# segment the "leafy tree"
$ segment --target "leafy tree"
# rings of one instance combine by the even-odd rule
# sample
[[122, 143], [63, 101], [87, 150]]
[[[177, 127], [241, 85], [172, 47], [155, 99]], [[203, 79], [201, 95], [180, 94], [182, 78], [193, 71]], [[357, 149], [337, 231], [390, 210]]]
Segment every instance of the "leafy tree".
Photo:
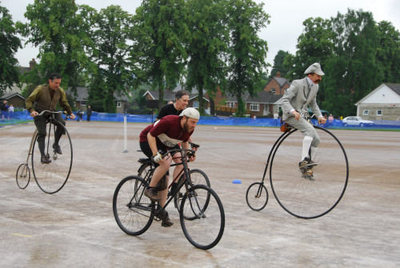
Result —
[[181, 78], [187, 55], [184, 44], [186, 39], [190, 34], [186, 23], [187, 19], [187, 13], [184, 0], [143, 0], [141, 6], [136, 9], [136, 14], [134, 17], [134, 42], [132, 52], [132, 57], [136, 65], [135, 72], [137, 81], [144, 83], [152, 83], [154, 87], [158, 89], [159, 97], [159, 109], [163, 105], [164, 93], [165, 88], [173, 89]]
[[227, 13], [229, 20], [230, 37], [228, 63], [228, 89], [236, 98], [238, 102], [238, 107], [237, 116], [243, 116], [245, 112], [245, 106], [242, 97], [245, 93], [254, 94], [256, 90], [256, 86], [266, 67], [265, 59], [267, 51], [267, 42], [259, 38], [257, 34], [260, 29], [267, 25], [269, 16], [263, 10], [263, 4], [257, 4], [251, 0], [229, 0], [227, 6]]
[[90, 50], [90, 59], [97, 67], [93, 76], [90, 94], [90, 100], [94, 102], [92, 105], [100, 110], [97, 106], [99, 100], [102, 100], [102, 110], [106, 112], [115, 112], [116, 105], [115, 94], [122, 95], [127, 95], [132, 78], [131, 77], [132, 72], [131, 67], [130, 54], [132, 39], [132, 35], [133, 17], [127, 12], [122, 10], [120, 6], [110, 6], [98, 12], [98, 15], [94, 15], [94, 19], [91, 34], [94, 41]]
[[199, 106], [200, 113], [204, 113], [203, 97], [203, 89], [207, 90], [211, 103], [213, 103], [213, 97], [217, 91], [217, 87], [223, 85], [226, 75], [226, 68], [225, 63], [229, 32], [226, 24], [227, 20], [224, 6], [226, 4], [224, 0], [189, 0], [187, 4], [189, 11], [188, 22], [191, 35], [187, 50], [189, 60], [187, 66], [187, 84], [188, 88], [195, 88], [198, 90]]
[[372, 89], [379, 85], [383, 80], [383, 70], [376, 60], [376, 57], [379, 44], [377, 27], [372, 15], [370, 12], [348, 10], [347, 14], [343, 15], [339, 13], [336, 18], [332, 18], [332, 30], [334, 34], [334, 54], [326, 63], [325, 71], [326, 75], [324, 83], [325, 89], [325, 98], [323, 102], [323, 107], [328, 110], [336, 114], [347, 115], [356, 113], [354, 104], [368, 93]]
[[81, 17], [77, 14], [78, 8], [74, 0], [35, 0], [33, 4], [28, 5], [25, 16], [28, 20], [27, 24], [18, 23], [18, 27], [23, 36], [28, 37], [26, 43], [30, 43], [39, 48], [39, 54], [40, 62], [36, 67], [35, 74], [41, 76], [36, 79], [44, 81], [51, 72], [58, 72], [63, 76], [62, 84], [65, 89], [70, 87], [75, 90], [80, 80], [79, 77], [88, 61], [84, 49], [84, 41], [87, 40], [87, 35], [84, 29], [88, 29]]
[[383, 81], [386, 82], [400, 83], [400, 32], [394, 28], [392, 24], [386, 21], [378, 22], [378, 43], [376, 59], [382, 67], [384, 73], [384, 77]]
[[334, 43], [333, 42], [333, 33], [331, 29], [331, 24], [330, 20], [326, 20], [318, 17], [319, 18], [308, 18], [303, 22], [304, 28], [303, 32], [298, 39], [297, 50], [294, 58], [291, 58], [292, 62], [291, 70], [287, 73], [290, 79], [297, 79], [303, 76], [304, 72], [308, 66], [315, 62], [319, 62], [323, 66], [326, 59], [330, 58], [333, 52]]
[[287, 74], [289, 69], [287, 65], [285, 65], [285, 58], [291, 53], [281, 50], [280, 49], [274, 59], [274, 64], [271, 71], [270, 78], [272, 78], [276, 76], [277, 72], [281, 72], [280, 73], [282, 77], [286, 77], [286, 73]]
[[18, 82], [18, 70], [16, 66], [18, 62], [14, 56], [17, 51], [21, 47], [21, 43], [19, 39], [16, 35], [16, 29], [14, 23], [10, 14], [7, 8], [0, 6], [0, 96], [3, 95], [4, 90], [8, 87], [11, 87], [14, 83]]

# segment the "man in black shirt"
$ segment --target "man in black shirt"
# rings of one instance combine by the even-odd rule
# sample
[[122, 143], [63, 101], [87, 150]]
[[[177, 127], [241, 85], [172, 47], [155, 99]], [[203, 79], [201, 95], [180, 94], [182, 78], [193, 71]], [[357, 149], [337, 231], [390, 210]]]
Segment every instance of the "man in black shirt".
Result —
[[175, 97], [175, 103], [164, 105], [166, 106], [162, 107], [157, 117], [157, 121], [158, 120], [167, 115], [179, 115], [187, 106], [189, 102], [189, 94], [186, 90], [181, 90], [176, 92]]

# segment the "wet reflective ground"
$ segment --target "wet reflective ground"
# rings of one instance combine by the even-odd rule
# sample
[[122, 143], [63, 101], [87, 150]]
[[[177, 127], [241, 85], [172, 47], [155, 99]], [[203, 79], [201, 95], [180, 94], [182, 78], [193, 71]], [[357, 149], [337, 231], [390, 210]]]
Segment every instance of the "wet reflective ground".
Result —
[[[192, 140], [201, 145], [192, 167], [202, 169], [209, 175], [213, 188], [221, 198], [225, 208], [226, 220], [225, 232], [219, 244], [211, 250], [205, 251], [194, 248], [184, 237], [176, 210], [171, 206], [167, 209], [174, 224], [171, 228], [162, 228], [159, 222], [154, 222], [148, 231], [137, 237], [128, 236], [120, 230], [114, 219], [112, 211], [112, 198], [115, 187], [122, 178], [136, 173], [139, 164], [136, 160], [143, 155], [138, 151], [138, 135], [146, 124], [128, 124], [128, 153], [123, 153], [124, 147], [122, 123], [79, 122], [67, 122], [74, 148], [74, 162], [70, 178], [65, 187], [55, 195], [44, 194], [32, 180], [25, 190], [20, 190], [15, 183], [15, 173], [19, 164], [25, 161], [33, 126], [32, 124], [0, 128], [0, 238], [0, 267], [267, 267], [400, 267], [400, 167], [400, 132], [350, 131], [334, 130], [346, 149], [350, 165], [350, 178], [348, 187], [343, 199], [331, 213], [315, 220], [302, 220], [289, 215], [275, 201], [268, 182], [267, 186], [270, 196], [267, 206], [260, 212], [251, 211], [246, 204], [245, 195], [248, 185], [261, 179], [267, 154], [280, 132], [275, 128], [259, 128], [198, 126]], [[241, 180], [242, 184], [233, 184], [232, 180]]]

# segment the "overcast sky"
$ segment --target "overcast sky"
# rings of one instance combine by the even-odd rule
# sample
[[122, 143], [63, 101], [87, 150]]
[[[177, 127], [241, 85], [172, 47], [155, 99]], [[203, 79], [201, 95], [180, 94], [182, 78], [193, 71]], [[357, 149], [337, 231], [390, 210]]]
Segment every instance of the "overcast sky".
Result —
[[[264, 2], [264, 11], [270, 15], [270, 24], [260, 32], [260, 37], [268, 42], [269, 50], [267, 56], [267, 62], [272, 64], [274, 58], [279, 50], [287, 51], [294, 54], [296, 50], [297, 39], [303, 30], [302, 22], [309, 17], [321, 17], [325, 19], [336, 16], [338, 12], [343, 14], [347, 13], [347, 9], [369, 11], [373, 13], [374, 20], [378, 22], [383, 20], [390, 21], [396, 29], [400, 31], [400, 0], [394, 0], [318, 0], [254, 0], [258, 3]], [[86, 4], [98, 10], [106, 7], [110, 5], [119, 5], [129, 13], [134, 14], [136, 9], [140, 4], [141, 0], [75, 0], [78, 5]], [[26, 21], [24, 15], [27, 5], [32, 4], [35, 0], [0, 0], [0, 5], [6, 7], [9, 11], [14, 21]], [[29, 66], [29, 61], [37, 56], [38, 50], [28, 45], [23, 49], [20, 50], [15, 54], [21, 66]]]

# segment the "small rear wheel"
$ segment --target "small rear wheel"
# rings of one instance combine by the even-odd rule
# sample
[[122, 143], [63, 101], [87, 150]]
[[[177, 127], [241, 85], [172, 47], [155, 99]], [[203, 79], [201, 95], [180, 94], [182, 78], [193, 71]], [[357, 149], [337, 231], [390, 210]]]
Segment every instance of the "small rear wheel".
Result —
[[115, 190], [113, 198], [113, 213], [116, 221], [121, 230], [130, 235], [139, 235], [145, 232], [150, 226], [153, 220], [154, 214], [154, 202], [144, 195], [144, 191], [148, 185], [142, 178], [135, 176], [128, 176], [119, 183]]
[[259, 182], [255, 182], [248, 187], [246, 194], [246, 201], [248, 205], [252, 210], [257, 211], [264, 209], [268, 202], [269, 196], [267, 189], [264, 184]]
[[16, 174], [16, 182], [19, 188], [21, 189], [25, 189], [28, 185], [30, 181], [30, 171], [29, 167], [27, 163], [23, 163], [19, 165]]

